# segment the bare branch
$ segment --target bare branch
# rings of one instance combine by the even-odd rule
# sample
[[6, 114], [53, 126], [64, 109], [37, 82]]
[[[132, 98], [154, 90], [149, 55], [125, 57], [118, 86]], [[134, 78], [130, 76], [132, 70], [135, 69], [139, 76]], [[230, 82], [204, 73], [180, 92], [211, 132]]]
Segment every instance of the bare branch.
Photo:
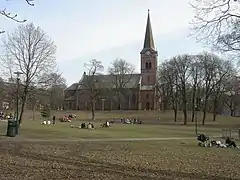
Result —
[[108, 70], [110, 72], [108, 73], [115, 76], [115, 80], [114, 78], [113, 83], [114, 84], [116, 89], [119, 91], [126, 88], [126, 84], [132, 79], [132, 76], [135, 70], [134, 66], [129, 63], [125, 60], [121, 59], [117, 59], [113, 61], [112, 65], [111, 65]]
[[28, 5], [33, 6], [34, 6], [34, 5], [33, 1], [35, 0], [24, 0], [26, 1]]
[[21, 23], [26, 22], [26, 20], [19, 20], [15, 18], [17, 18], [17, 14], [12, 15], [11, 13], [6, 12], [6, 8], [0, 11], [0, 15], [6, 16], [5, 17], [10, 19], [16, 22]]
[[[0, 15], [1, 15], [18, 23], [23, 23], [27, 21], [28, 20], [23, 19], [25, 20], [21, 20], [17, 19], [18, 14], [17, 16], [17, 14], [13, 14], [9, 12], [8, 13], [5, 7], [4, 9], [0, 10]], [[34, 0], [25, 0], [26, 3], [31, 6], [34, 6]], [[0, 34], [6, 32], [4, 31], [0, 31]]]
[[209, 45], [215, 49], [219, 51], [239, 53], [239, 49], [240, 44], [239, 39], [239, 32], [240, 10], [240, 2], [236, 0], [194, 0], [194, 3], [191, 3], [192, 8], [195, 10], [195, 15], [191, 23], [192, 27], [192, 35], [196, 37], [198, 41], [201, 41]]

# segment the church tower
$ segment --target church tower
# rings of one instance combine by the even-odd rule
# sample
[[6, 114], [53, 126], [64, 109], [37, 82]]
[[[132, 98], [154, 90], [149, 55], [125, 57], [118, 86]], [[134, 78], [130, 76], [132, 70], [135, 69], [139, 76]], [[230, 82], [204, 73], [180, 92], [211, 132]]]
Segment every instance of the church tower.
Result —
[[156, 109], [156, 99], [155, 94], [156, 96], [156, 89], [155, 91], [157, 80], [157, 65], [158, 65], [157, 61], [158, 53], [155, 48], [153, 37], [152, 28], [150, 18], [149, 10], [148, 9], [148, 13], [147, 22], [145, 36], [143, 48], [141, 52], [140, 51], [141, 59], [141, 105], [141, 109]]

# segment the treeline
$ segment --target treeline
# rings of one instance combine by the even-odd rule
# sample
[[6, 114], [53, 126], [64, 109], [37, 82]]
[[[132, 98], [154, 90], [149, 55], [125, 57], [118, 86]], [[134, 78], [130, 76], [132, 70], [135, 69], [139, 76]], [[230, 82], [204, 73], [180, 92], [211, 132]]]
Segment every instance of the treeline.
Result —
[[223, 59], [216, 55], [207, 52], [197, 55], [189, 55], [185, 54], [176, 56], [168, 60], [161, 64], [158, 70], [158, 76], [159, 88], [162, 110], [173, 110], [175, 115], [175, 122], [177, 119], [179, 109], [184, 113], [184, 124], [187, 124], [188, 115], [188, 111], [192, 111], [191, 120], [194, 121], [196, 111], [203, 111], [202, 125], [205, 123], [206, 115], [208, 112], [213, 114], [213, 121], [215, 121], [217, 114], [223, 113], [226, 108], [231, 112], [231, 116], [234, 116], [238, 106], [240, 105], [240, 89], [239, 85], [240, 81], [237, 71], [232, 61]]
[[[28, 88], [28, 92], [26, 100], [26, 104], [25, 109], [30, 110], [41, 110], [41, 108], [45, 105], [49, 105], [50, 108], [54, 110], [58, 110], [63, 108], [64, 100], [64, 91], [67, 86], [66, 85], [66, 81], [64, 77], [60, 74], [56, 73], [51, 73], [49, 74], [44, 74], [41, 79], [43, 83], [41, 83], [36, 86], [31, 86]], [[9, 79], [8, 81], [4, 81], [1, 77], [0, 80], [0, 102], [1, 106], [0, 109], [3, 110], [5, 109], [2, 105], [7, 103], [8, 105], [8, 109], [12, 111], [16, 109], [17, 87], [16, 89], [17, 83], [16, 85], [17, 81], [16, 79]], [[19, 93], [19, 104], [23, 103], [22, 102], [22, 97], [24, 94], [24, 86], [20, 80], [19, 90], [18, 95]]]

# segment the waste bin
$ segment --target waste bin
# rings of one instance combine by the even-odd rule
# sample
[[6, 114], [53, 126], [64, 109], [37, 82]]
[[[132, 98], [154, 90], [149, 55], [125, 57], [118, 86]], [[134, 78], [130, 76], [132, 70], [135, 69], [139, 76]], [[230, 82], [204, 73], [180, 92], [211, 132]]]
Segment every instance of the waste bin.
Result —
[[16, 135], [16, 121], [12, 119], [11, 119], [9, 120], [8, 121], [7, 132], [7, 136], [10, 137], [15, 137]]

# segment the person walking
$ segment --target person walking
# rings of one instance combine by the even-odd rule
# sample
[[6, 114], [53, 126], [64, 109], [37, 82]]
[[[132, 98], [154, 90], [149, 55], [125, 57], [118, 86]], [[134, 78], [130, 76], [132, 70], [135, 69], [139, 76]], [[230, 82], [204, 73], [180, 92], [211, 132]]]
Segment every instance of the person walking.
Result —
[[52, 124], [54, 125], [56, 123], [56, 119], [55, 115], [53, 115]]

